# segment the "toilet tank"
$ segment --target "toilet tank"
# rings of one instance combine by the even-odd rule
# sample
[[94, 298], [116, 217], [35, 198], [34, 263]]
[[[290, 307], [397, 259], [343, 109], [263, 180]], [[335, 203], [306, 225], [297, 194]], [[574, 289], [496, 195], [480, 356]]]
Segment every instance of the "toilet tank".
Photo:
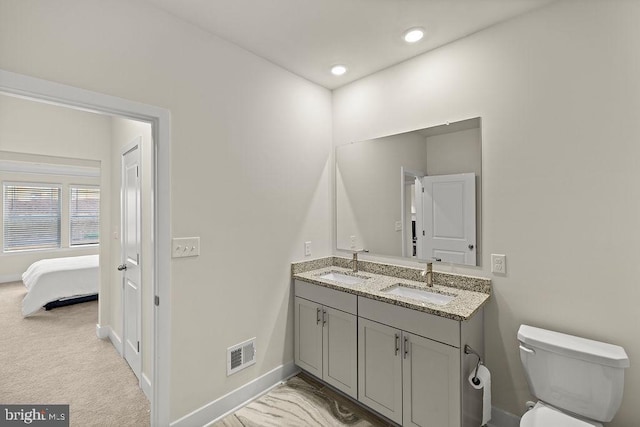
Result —
[[629, 358], [622, 347], [521, 324], [517, 335], [520, 345], [520, 356], [532, 394], [542, 401], [563, 410], [600, 422], [609, 422], [614, 417], [621, 403], [624, 383], [624, 369], [629, 367]]

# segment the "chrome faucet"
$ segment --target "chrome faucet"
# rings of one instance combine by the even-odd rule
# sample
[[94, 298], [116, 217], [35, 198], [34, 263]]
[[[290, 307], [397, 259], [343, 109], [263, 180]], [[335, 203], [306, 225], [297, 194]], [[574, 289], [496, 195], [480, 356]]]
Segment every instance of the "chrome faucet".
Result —
[[362, 249], [363, 250], [355, 251], [354, 250], [353, 255], [351, 263], [352, 263], [352, 271], [355, 273], [359, 271], [358, 268], [358, 253], [363, 252], [368, 252], [368, 250]]
[[425, 279], [426, 284], [429, 288], [433, 286], [433, 277], [432, 262], [427, 262], [426, 269], [421, 272], [421, 276], [426, 278]]

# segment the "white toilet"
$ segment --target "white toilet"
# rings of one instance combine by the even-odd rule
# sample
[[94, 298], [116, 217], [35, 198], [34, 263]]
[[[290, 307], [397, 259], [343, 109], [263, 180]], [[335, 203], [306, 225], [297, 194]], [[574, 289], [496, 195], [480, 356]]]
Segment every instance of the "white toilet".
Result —
[[521, 325], [517, 335], [520, 345], [521, 361], [525, 370], [531, 393], [539, 399], [533, 408], [524, 414], [520, 423], [520, 427], [602, 427], [601, 422], [610, 422], [621, 405], [624, 382], [624, 369], [629, 367], [629, 358], [622, 347], [525, 325]]

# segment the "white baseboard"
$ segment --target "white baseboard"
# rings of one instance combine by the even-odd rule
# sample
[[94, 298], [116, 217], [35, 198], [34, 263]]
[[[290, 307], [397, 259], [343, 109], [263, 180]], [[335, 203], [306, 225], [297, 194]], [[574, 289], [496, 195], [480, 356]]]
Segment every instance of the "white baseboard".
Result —
[[96, 333], [97, 337], [101, 339], [105, 339], [109, 337], [109, 333], [111, 328], [107, 325], [103, 326], [99, 324], [96, 324]]
[[140, 385], [145, 395], [150, 402], [151, 400], [151, 392], [152, 388], [151, 387], [151, 382], [149, 378], [147, 377], [145, 373], [141, 373], [141, 378]]
[[121, 357], [123, 354], [123, 344], [121, 339], [109, 325], [104, 325], [96, 324], [96, 334], [98, 338], [103, 339], [109, 338], [109, 339], [116, 350]]
[[492, 416], [491, 420], [488, 424], [488, 427], [519, 427], [520, 423], [520, 417], [514, 415], [492, 405]]
[[7, 275], [0, 275], [0, 283], [6, 283], [22, 281], [22, 275], [20, 274], [9, 274]]
[[121, 339], [115, 332], [112, 328], [109, 328], [109, 334], [108, 336], [110, 340], [120, 355], [121, 357], [123, 354], [123, 344]]
[[274, 369], [231, 392], [211, 402], [171, 423], [171, 427], [205, 426], [214, 422], [235, 411], [260, 395], [264, 393], [299, 371], [299, 369], [293, 362], [289, 362]]

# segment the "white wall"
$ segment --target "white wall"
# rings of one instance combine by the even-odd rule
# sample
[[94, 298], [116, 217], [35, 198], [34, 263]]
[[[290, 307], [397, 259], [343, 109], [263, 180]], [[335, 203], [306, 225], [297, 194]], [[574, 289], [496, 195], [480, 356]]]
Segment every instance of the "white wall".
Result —
[[[64, 185], [67, 189], [69, 184], [88, 184], [101, 185], [101, 178], [108, 182], [110, 160], [109, 151], [111, 132], [111, 121], [109, 117], [31, 101], [0, 94], [0, 150], [5, 152], [0, 157], [10, 160], [35, 161], [92, 166], [107, 166], [102, 178], [78, 177], [61, 175], [55, 177], [38, 174], [0, 173], [0, 180], [31, 182], [54, 182]], [[32, 251], [16, 253], [0, 253], [0, 280], [17, 280], [30, 264], [40, 259], [95, 254], [99, 251], [99, 247], [69, 248], [68, 244], [57, 250]], [[64, 242], [68, 240], [67, 236], [68, 228], [63, 223], [62, 237]], [[109, 186], [102, 187], [102, 195], [109, 195]], [[63, 210], [68, 208], [63, 205]]]
[[477, 176], [481, 176], [481, 158], [482, 160], [481, 132], [481, 128], [476, 128], [454, 132], [426, 137], [427, 164], [427, 175], [441, 175], [470, 172], [474, 172]]
[[[304, 259], [304, 241], [312, 241], [313, 257], [331, 254], [330, 159], [331, 149], [331, 93], [270, 63], [139, 1], [60, 0], [54, 3], [44, 0], [0, 0], [0, 68], [166, 108], [171, 111], [171, 224], [173, 236], [201, 236], [201, 257], [172, 260], [171, 284], [172, 333], [171, 419], [175, 420], [280, 365], [293, 360], [293, 347], [290, 261]], [[227, 379], [225, 365], [225, 348], [256, 335], [258, 356], [257, 364]]]
[[142, 282], [141, 286], [142, 310], [142, 333], [141, 340], [142, 362], [142, 372], [148, 379], [152, 379], [152, 348], [153, 284], [153, 265], [151, 261], [153, 257], [153, 209], [152, 202], [153, 174], [153, 143], [150, 124], [117, 117], [112, 117], [111, 185], [113, 189], [110, 201], [111, 222], [110, 226], [111, 248], [110, 264], [106, 267], [112, 272], [110, 281], [111, 301], [109, 309], [109, 325], [119, 337], [123, 338], [122, 285], [122, 275], [117, 272], [117, 266], [122, 263], [121, 248], [121, 241], [114, 236], [121, 236], [121, 195], [120, 191], [122, 178], [121, 165], [123, 148], [141, 136], [141, 242]]
[[484, 246], [482, 267], [463, 270], [471, 274], [491, 276], [488, 269], [491, 252], [507, 254], [507, 276], [493, 276], [493, 294], [485, 312], [486, 362], [493, 373], [492, 393], [495, 406], [519, 415], [524, 411], [524, 402], [530, 397], [519, 358], [516, 333], [521, 322], [623, 345], [631, 360], [631, 368], [627, 369], [623, 405], [611, 426], [633, 426], [640, 422], [637, 404], [640, 398], [640, 341], [637, 337], [640, 265], [640, 226], [640, 119], [640, 3], [628, 1], [562, 1], [478, 33], [334, 91], [334, 141], [336, 145], [477, 116], [482, 117], [483, 164], [483, 225]]

